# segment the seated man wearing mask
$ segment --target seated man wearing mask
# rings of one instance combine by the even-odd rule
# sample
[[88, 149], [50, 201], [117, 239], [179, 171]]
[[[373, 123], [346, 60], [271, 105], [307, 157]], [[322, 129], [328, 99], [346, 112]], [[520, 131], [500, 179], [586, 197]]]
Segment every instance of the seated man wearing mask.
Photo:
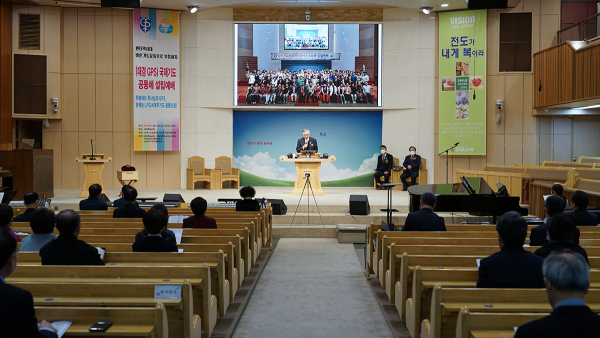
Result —
[[380, 146], [381, 155], [378, 156], [377, 162], [377, 166], [376, 170], [374, 174], [375, 181], [378, 186], [377, 189], [380, 190], [385, 190], [386, 188], [380, 186], [380, 177], [383, 176], [384, 178], [384, 183], [389, 183], [389, 179], [391, 175], [391, 171], [393, 167], [393, 156], [387, 153], [387, 148], [384, 144]]
[[405, 190], [408, 188], [407, 178], [410, 177], [412, 185], [416, 185], [416, 180], [419, 175], [419, 167], [421, 163], [421, 157], [416, 154], [416, 147], [412, 146], [409, 149], [410, 155], [406, 156], [405, 161], [402, 163], [406, 171], [400, 176]]

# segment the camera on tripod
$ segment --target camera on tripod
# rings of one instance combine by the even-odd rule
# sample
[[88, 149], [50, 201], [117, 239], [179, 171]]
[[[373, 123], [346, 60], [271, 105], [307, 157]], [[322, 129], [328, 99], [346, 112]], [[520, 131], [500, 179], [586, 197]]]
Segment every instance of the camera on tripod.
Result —
[[310, 177], [310, 173], [305, 173], [305, 177], [307, 178]]

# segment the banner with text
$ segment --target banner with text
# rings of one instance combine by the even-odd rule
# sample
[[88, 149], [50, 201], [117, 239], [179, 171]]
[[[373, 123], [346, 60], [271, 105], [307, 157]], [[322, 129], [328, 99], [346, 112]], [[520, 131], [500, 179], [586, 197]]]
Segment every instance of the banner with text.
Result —
[[180, 151], [180, 146], [180, 99], [179, 26], [179, 13], [175, 11], [144, 9], [134, 9], [133, 28], [133, 61], [134, 147], [134, 151]]
[[439, 122], [439, 150], [442, 151], [460, 142], [449, 155], [486, 155], [486, 149], [486, 14], [486, 10], [439, 13], [439, 20]]

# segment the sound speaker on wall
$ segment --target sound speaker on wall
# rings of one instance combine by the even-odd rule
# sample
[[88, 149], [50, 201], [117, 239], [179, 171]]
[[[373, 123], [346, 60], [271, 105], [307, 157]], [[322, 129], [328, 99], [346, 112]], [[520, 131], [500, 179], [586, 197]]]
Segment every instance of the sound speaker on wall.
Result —
[[276, 215], [285, 215], [287, 212], [287, 207], [283, 200], [279, 199], [268, 199], [269, 203], [271, 203], [271, 205], [273, 209], [273, 214]]
[[163, 201], [164, 202], [172, 202], [181, 203], [185, 203], [184, 199], [183, 198], [180, 194], [164, 194]]
[[352, 215], [370, 215], [370, 207], [367, 195], [350, 195], [349, 201], [350, 213]]
[[506, 9], [508, 6], [508, 0], [466, 0], [468, 9]]
[[140, 8], [142, 0], [101, 0], [101, 7], [107, 7], [126, 8]]

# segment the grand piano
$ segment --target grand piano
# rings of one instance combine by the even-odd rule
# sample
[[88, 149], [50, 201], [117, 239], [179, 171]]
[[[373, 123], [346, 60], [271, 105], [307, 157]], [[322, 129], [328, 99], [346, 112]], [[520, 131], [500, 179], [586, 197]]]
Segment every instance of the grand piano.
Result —
[[519, 196], [497, 196], [496, 194], [483, 178], [475, 177], [461, 177], [461, 183], [443, 184], [419, 185], [409, 187], [408, 191], [410, 198], [410, 213], [419, 210], [420, 195], [427, 191], [433, 192], [437, 197], [437, 203], [435, 209], [438, 212], [466, 212], [476, 215], [493, 217], [494, 225], [496, 218], [509, 211], [516, 211], [523, 216], [528, 215], [528, 210], [519, 206]]

